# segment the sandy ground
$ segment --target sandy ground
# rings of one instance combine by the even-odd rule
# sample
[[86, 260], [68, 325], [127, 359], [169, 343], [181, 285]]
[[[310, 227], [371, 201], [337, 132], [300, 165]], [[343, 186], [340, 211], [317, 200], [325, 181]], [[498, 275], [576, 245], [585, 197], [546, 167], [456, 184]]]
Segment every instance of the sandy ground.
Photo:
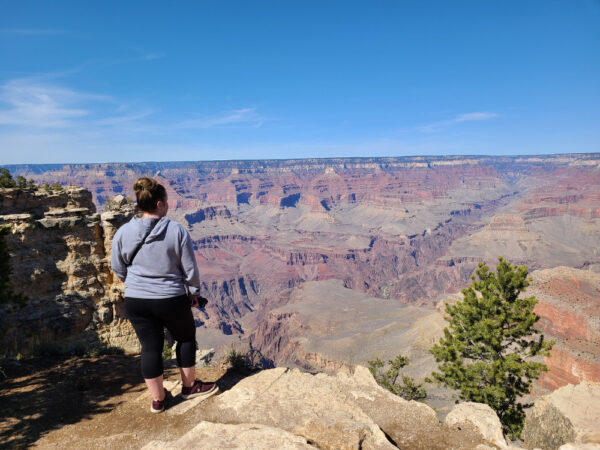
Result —
[[[199, 419], [195, 414], [153, 414], [149, 412], [150, 400], [140, 373], [139, 358], [125, 355], [107, 355], [96, 358], [73, 358], [61, 361], [45, 359], [35, 359], [3, 367], [6, 377], [0, 374], [0, 448], [139, 448], [151, 440], [170, 440], [181, 435], [196, 425]], [[205, 381], [217, 381], [221, 391], [228, 390], [245, 375], [214, 368], [198, 368], [197, 377]], [[170, 392], [167, 408], [174, 408], [182, 402], [179, 385]], [[170, 367], [165, 370], [165, 379], [172, 384], [179, 379], [177, 368]]]

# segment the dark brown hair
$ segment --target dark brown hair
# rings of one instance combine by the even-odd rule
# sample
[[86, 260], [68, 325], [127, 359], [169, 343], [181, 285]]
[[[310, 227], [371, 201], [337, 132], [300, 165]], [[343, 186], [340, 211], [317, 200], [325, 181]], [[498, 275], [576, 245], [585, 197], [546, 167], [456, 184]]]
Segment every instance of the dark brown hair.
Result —
[[151, 177], [141, 177], [136, 180], [133, 186], [137, 201], [138, 208], [142, 211], [153, 211], [156, 209], [158, 200], [165, 200], [166, 196], [166, 191], [164, 187]]

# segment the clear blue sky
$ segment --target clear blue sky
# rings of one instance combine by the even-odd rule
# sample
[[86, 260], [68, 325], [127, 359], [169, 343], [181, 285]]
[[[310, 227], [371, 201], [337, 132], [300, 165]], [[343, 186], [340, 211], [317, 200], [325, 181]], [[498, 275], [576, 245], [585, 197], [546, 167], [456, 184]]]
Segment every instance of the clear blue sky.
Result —
[[0, 163], [30, 163], [281, 158], [345, 156], [382, 156], [460, 154], [523, 154], [600, 151], [600, 0], [486, 1], [225, 1], [154, 2], [150, 1], [54, 1], [0, 0]]

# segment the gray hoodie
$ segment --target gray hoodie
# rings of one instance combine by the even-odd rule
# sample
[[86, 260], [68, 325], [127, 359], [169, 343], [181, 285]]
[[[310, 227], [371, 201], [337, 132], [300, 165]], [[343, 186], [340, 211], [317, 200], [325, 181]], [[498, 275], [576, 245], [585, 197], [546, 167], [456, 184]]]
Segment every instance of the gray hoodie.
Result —
[[[198, 269], [194, 254], [192, 241], [188, 233], [180, 224], [165, 217], [160, 219], [135, 217], [118, 229], [113, 240], [111, 262], [112, 269], [119, 278], [125, 282], [125, 296], [129, 297], [150, 299], [175, 297], [186, 293], [186, 286], [190, 294], [196, 295], [200, 292], [200, 281]], [[158, 221], [135, 257], [131, 266], [131, 257], [140, 242], [156, 220]]]

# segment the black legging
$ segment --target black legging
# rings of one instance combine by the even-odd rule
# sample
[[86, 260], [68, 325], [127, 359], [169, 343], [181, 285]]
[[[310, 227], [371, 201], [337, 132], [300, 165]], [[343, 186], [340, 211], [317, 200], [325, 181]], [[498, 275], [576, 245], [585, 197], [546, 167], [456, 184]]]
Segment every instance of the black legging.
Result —
[[141, 358], [142, 375], [145, 379], [158, 377], [163, 374], [162, 352], [164, 343], [164, 327], [166, 327], [177, 342], [176, 350], [177, 363], [179, 367], [195, 367], [196, 342], [195, 337], [195, 325], [190, 306], [190, 301], [186, 295], [162, 299], [145, 299], [125, 297], [125, 309], [128, 318], [131, 322], [141, 344], [142, 349]]

